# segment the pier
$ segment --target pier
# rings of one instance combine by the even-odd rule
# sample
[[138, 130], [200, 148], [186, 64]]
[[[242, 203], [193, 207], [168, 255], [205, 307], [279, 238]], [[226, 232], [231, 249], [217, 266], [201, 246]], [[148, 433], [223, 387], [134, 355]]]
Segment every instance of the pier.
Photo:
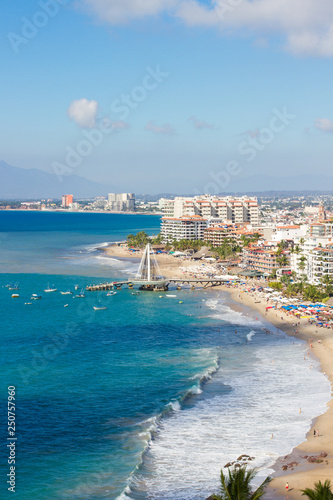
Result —
[[96, 285], [89, 285], [86, 287], [86, 291], [106, 291], [116, 289], [121, 289], [123, 285], [132, 288], [136, 285], [139, 286], [139, 290], [152, 291], [167, 291], [170, 284], [175, 284], [178, 288], [186, 284], [190, 285], [192, 289], [196, 286], [200, 285], [205, 289], [209, 286], [218, 286], [230, 281], [230, 277], [208, 278], [199, 278], [195, 279], [187, 278], [165, 278], [161, 276], [158, 264], [155, 255], [151, 253], [151, 248], [150, 244], [147, 244], [136, 275], [133, 280], [121, 280], [108, 283], [103, 283]]
[[171, 278], [167, 280], [170, 283], [174, 283], [178, 285], [190, 284], [192, 286], [198, 284], [202, 285], [204, 287], [202, 288], [207, 288], [209, 285], [213, 287], [213, 286], [217, 286], [222, 285], [227, 282], [231, 280], [229, 279], [210, 279], [206, 278], [196, 279], [188, 279], [186, 278], [182, 279], [174, 278], [176, 279]]
[[172, 283], [178, 286], [185, 285], [187, 284], [195, 287], [195, 285], [200, 285], [204, 288], [222, 285], [230, 280], [224, 279], [208, 279], [204, 278], [200, 279], [189, 279], [169, 278], [171, 279], [159, 280], [150, 280], [152, 281], [144, 280], [126, 280], [107, 283], [103, 283], [95, 285], [89, 285], [86, 287], [86, 291], [107, 291], [111, 290], [125, 286], [132, 288], [136, 285], [143, 289], [149, 290], [153, 289], [157, 291], [162, 291]]

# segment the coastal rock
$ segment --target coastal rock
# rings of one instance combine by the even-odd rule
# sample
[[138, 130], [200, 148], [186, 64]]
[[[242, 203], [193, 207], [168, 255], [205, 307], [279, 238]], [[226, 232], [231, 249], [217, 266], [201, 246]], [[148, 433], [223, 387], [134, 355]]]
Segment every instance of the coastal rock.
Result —
[[324, 458], [327, 457], [327, 453], [325, 452], [323, 452], [319, 454], [319, 458], [320, 457]]

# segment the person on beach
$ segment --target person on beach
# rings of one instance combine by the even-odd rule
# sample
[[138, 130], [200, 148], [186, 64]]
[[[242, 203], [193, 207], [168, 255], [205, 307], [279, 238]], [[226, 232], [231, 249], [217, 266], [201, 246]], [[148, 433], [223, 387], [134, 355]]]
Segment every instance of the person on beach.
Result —
[[289, 484], [287, 481], [285, 488], [286, 488], [286, 492], [288, 493], [289, 488]]
[[314, 437], [316, 437], [316, 429], [314, 429]]

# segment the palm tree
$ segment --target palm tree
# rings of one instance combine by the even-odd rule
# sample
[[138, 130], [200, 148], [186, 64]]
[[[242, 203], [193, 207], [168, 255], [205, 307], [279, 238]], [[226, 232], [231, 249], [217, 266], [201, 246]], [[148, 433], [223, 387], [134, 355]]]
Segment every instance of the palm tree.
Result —
[[307, 260], [305, 256], [301, 256], [298, 262], [298, 266], [301, 271], [302, 271], [306, 268], [305, 267]]
[[314, 484], [314, 489], [308, 488], [301, 490], [303, 495], [307, 496], [310, 500], [332, 500], [333, 498], [333, 494], [331, 490], [331, 481], [329, 480], [325, 480], [324, 484], [323, 482], [319, 481]]
[[220, 479], [221, 483], [219, 495], [212, 495], [213, 500], [259, 500], [264, 494], [264, 487], [272, 480], [268, 476], [259, 487], [254, 491], [251, 490], [251, 482], [258, 472], [254, 469], [246, 470], [246, 465], [241, 467], [228, 470], [228, 474], [224, 476], [222, 469]]
[[282, 256], [276, 259], [280, 267], [284, 267], [288, 265], [289, 261], [286, 255], [280, 255]]

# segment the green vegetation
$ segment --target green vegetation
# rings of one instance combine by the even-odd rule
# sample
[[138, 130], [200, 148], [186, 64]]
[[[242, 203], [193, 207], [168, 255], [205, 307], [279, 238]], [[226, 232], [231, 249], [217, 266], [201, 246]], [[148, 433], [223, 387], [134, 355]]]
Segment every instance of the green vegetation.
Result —
[[172, 246], [174, 251], [181, 251], [190, 250], [199, 251], [202, 247], [206, 245], [206, 243], [202, 240], [187, 240], [183, 239], [179, 241], [175, 240], [172, 242]]
[[216, 247], [212, 246], [210, 246], [211, 251], [215, 253], [217, 257], [224, 259], [229, 258], [238, 254], [242, 251], [242, 248], [236, 240], [229, 238], [225, 238], [221, 246]]
[[[127, 237], [127, 243], [129, 247], [138, 248], [144, 248], [149, 242], [153, 245], [163, 245], [162, 235], [160, 233], [155, 237], [150, 237], [145, 231], [141, 231], [136, 234], [129, 234]], [[172, 250], [177, 251], [191, 250], [198, 251], [201, 247], [206, 245], [205, 241], [199, 240], [187, 240], [183, 239], [179, 241], [175, 240], [165, 245], [165, 250], [168, 251]]]
[[129, 247], [138, 248], [144, 248], [148, 242], [149, 243], [151, 241], [149, 236], [148, 235], [145, 231], [141, 231], [136, 234], [137, 235], [129, 234], [127, 237], [127, 243]]
[[254, 235], [250, 237], [250, 236], [241, 235], [241, 240], [243, 244], [243, 247], [245, 247], [249, 245], [251, 243], [256, 243], [260, 238], [260, 237], [259, 233], [255, 233]]
[[254, 491], [251, 490], [251, 482], [257, 473], [255, 469], [247, 469], [246, 465], [241, 467], [228, 470], [228, 474], [224, 475], [222, 469], [220, 479], [221, 483], [220, 488], [220, 494], [216, 495], [212, 495], [211, 499], [218, 500], [258, 500], [263, 496], [266, 485], [272, 480], [268, 476], [259, 487]]
[[277, 257], [277, 263], [278, 263], [280, 267], [286, 267], [289, 263], [289, 261], [286, 255], [282, 254], [281, 256]]
[[320, 481], [316, 482], [313, 489], [309, 488], [307, 488], [303, 490], [301, 490], [303, 496], [307, 496], [310, 500], [332, 500], [333, 498], [333, 494], [331, 488], [331, 481], [329, 480], [325, 480], [324, 484]]
[[275, 290], [279, 291], [283, 289], [283, 284], [280, 282], [269, 282], [268, 286], [274, 289]]

